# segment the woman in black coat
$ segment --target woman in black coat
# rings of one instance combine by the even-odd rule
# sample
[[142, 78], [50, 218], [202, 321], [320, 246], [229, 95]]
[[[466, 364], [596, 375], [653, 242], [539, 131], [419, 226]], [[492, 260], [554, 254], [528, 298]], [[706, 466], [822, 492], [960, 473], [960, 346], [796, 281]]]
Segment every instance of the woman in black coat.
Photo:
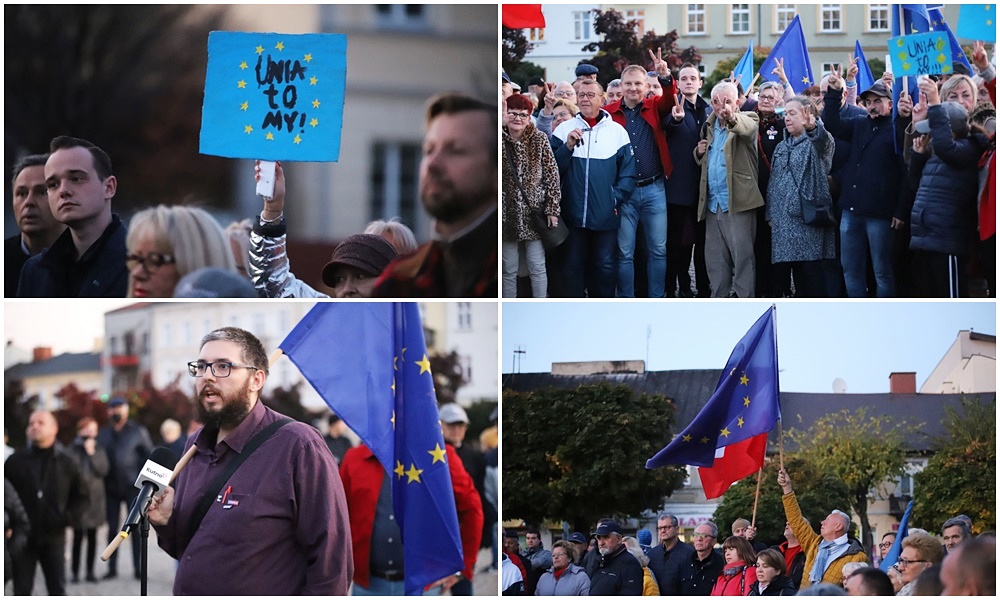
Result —
[[784, 558], [781, 552], [772, 548], [758, 552], [756, 559], [756, 571], [757, 581], [752, 584], [748, 596], [793, 596], [797, 593], [791, 580], [786, 574], [786, 567]]

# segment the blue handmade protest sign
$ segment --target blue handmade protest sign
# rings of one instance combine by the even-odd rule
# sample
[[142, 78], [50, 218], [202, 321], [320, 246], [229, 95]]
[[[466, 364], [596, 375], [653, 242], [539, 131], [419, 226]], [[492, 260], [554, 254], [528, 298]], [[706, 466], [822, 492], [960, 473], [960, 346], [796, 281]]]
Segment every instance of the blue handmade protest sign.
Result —
[[987, 42], [995, 42], [997, 27], [995, 15], [996, 11], [996, 5], [992, 4], [981, 5], [977, 4], [961, 4], [957, 29], [957, 37]]
[[200, 140], [200, 153], [233, 158], [294, 161], [335, 161], [339, 158], [346, 76], [346, 36], [339, 34], [287, 34], [214, 31], [209, 34], [208, 58]]
[[946, 33], [937, 31], [890, 38], [888, 45], [889, 54], [892, 65], [892, 72], [895, 77], [911, 76], [922, 74], [950, 74], [952, 70], [952, 55], [948, 37]]

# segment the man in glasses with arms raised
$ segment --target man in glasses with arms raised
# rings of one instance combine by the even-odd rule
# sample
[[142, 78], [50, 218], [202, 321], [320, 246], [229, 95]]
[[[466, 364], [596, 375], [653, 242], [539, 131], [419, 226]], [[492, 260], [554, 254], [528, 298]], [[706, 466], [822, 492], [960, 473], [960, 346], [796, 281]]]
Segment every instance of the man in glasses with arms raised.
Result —
[[[148, 513], [162, 549], [179, 561], [173, 589], [174, 595], [346, 595], [353, 575], [352, 547], [344, 490], [334, 459], [319, 433], [310, 426], [290, 420], [263, 405], [259, 397], [268, 375], [268, 360], [260, 340], [242, 329], [227, 327], [209, 333], [202, 340], [199, 358], [187, 364], [190, 375], [195, 378], [196, 406], [203, 426], [188, 443], [198, 446], [195, 455], [170, 488], [152, 502]], [[246, 461], [232, 471], [233, 461]]]

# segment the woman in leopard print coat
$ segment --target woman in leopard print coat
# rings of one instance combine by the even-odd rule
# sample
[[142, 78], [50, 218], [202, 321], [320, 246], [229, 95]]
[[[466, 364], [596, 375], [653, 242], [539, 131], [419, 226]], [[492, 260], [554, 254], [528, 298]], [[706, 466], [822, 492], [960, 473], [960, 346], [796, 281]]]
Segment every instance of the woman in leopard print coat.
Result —
[[561, 192], [558, 169], [547, 136], [534, 127], [530, 120], [533, 104], [526, 96], [516, 94], [506, 99], [507, 113], [503, 130], [502, 172], [503, 176], [502, 199], [502, 232], [503, 298], [517, 297], [517, 275], [521, 256], [525, 256], [534, 298], [546, 298], [547, 283], [544, 248], [532, 220], [532, 213], [541, 210], [547, 217], [548, 227], [555, 227], [560, 211]]

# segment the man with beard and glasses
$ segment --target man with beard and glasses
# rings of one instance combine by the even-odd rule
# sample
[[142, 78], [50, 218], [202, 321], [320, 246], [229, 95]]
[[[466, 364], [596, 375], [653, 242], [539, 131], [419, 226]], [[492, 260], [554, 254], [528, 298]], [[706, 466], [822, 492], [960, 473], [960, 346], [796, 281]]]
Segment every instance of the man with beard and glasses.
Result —
[[497, 178], [499, 126], [496, 107], [474, 98], [452, 93], [432, 98], [428, 107], [419, 182], [421, 200], [425, 209], [435, 220], [432, 241], [419, 247], [414, 253], [395, 259], [385, 270], [375, 286], [374, 297], [498, 297], [498, 251]]
[[[346, 595], [353, 575], [352, 545], [344, 490], [334, 458], [316, 429], [296, 421], [286, 422], [259, 446], [217, 491], [209, 486], [230, 462], [244, 454], [257, 433], [285, 417], [265, 406], [259, 397], [268, 375], [268, 360], [261, 342], [249, 332], [226, 326], [203, 337], [199, 357], [187, 365], [195, 381], [196, 405], [202, 426], [187, 443], [197, 445], [197, 452], [175, 481], [176, 490], [169, 486], [153, 501], [147, 514], [156, 531], [160, 547], [179, 561], [172, 592], [176, 595]], [[199, 526], [192, 526], [196, 506], [207, 493], [212, 500]]]

